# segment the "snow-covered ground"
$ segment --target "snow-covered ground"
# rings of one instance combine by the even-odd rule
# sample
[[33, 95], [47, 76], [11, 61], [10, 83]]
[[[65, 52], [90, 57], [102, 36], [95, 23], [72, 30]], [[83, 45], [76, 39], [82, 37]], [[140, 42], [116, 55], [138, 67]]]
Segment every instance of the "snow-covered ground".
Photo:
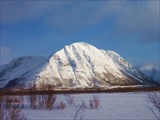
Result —
[[[69, 95], [73, 98], [73, 102], [72, 105], [67, 105], [62, 111], [62, 109], [42, 110], [35, 110], [28, 108], [23, 109], [23, 113], [24, 113], [27, 119], [41, 119], [46, 120], [50, 119], [61, 120], [74, 120], [75, 114], [76, 116], [76, 111], [80, 110], [79, 111], [77, 115], [76, 120], [80, 120], [80, 117], [82, 117], [82, 120], [102, 120], [100, 119], [109, 120], [132, 120], [156, 120], [155, 116], [154, 115], [148, 107], [151, 107], [151, 105], [148, 101], [146, 93], [141, 92], [143, 93], [112, 93], [92, 94], [75, 94]], [[99, 104], [97, 109], [91, 109], [90, 106], [90, 101], [93, 100], [93, 96], [99, 100]], [[63, 102], [67, 104], [66, 97], [66, 95], [57, 95], [57, 98], [54, 106], [60, 102]], [[78, 104], [80, 106], [83, 102], [87, 108], [81, 109], [79, 110]]]

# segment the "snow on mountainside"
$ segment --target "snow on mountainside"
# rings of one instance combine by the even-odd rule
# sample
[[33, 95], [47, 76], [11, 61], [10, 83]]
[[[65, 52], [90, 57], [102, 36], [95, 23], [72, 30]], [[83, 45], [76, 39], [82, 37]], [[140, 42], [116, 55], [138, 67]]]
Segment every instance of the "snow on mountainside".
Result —
[[149, 67], [145, 66], [144, 67], [140, 67], [139, 70], [147, 76], [152, 79], [156, 81], [160, 82], [160, 71], [159, 71], [153, 67]]
[[108, 51], [105, 51], [107, 55], [108, 55], [112, 58], [114, 62], [120, 70], [124, 72], [125, 74], [126, 75], [130, 77], [132, 77], [136, 79], [141, 81], [142, 83], [144, 79], [147, 80], [148, 80], [148, 77], [144, 75], [144, 74], [139, 71], [134, 67], [130, 64], [123, 58], [118, 54], [115, 52], [110, 50], [106, 50]]
[[[33, 68], [38, 65], [40, 67], [42, 62], [47, 59], [44, 57], [39, 57], [29, 56], [27, 57], [20, 57], [11, 61], [10, 63], [5, 65], [0, 68], [0, 88], [4, 87], [5, 85], [10, 83], [10, 81], [12, 85], [11, 86], [15, 84], [16, 84], [16, 80], [18, 83], [18, 78], [20, 78], [24, 76], [25, 74], [30, 73], [34, 74], [34, 73], [36, 70], [34, 72]], [[22, 84], [28, 81], [20, 80], [21, 81], [17, 84]], [[29, 80], [29, 75], [28, 78]]]
[[1, 64], [3, 65], [0, 65], [0, 71], [5, 65], [6, 64]]
[[156, 84], [156, 82], [152, 81], [147, 77], [136, 69], [116, 53], [113, 51], [109, 51], [100, 50], [93, 46], [86, 43], [79, 42], [81, 43], [75, 43], [65, 47], [59, 51], [52, 55], [48, 57], [22, 57], [15, 60], [8, 64], [0, 70], [0, 87], [8, 87], [17, 86], [17, 85], [26, 87], [31, 86], [34, 82], [38, 86], [42, 84], [51, 84], [55, 86], [64, 87], [79, 87], [83, 88], [88, 87], [105, 87], [123, 85], [121, 86], [130, 85], [143, 85]]

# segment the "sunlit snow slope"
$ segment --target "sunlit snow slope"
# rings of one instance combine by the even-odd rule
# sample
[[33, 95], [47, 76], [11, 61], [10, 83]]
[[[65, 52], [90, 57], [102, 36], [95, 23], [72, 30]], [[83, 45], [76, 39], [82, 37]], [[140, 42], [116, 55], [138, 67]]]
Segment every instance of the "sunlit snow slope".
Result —
[[156, 84], [156, 83], [137, 70], [124, 59], [114, 51], [106, 50], [108, 51], [98, 49], [95, 47], [86, 43], [81, 42], [79, 43], [75, 43], [65, 47], [59, 51], [52, 55], [48, 57], [24, 57], [18, 58], [14, 60], [8, 64], [0, 68], [0, 87], [11, 87], [20, 86], [29, 87], [35, 84], [38, 86], [42, 84], [50, 84], [59, 87], [79, 87], [83, 88], [94, 87], [102, 87], [117, 86], [122, 85], [120, 86], [131, 85], [152, 85]]

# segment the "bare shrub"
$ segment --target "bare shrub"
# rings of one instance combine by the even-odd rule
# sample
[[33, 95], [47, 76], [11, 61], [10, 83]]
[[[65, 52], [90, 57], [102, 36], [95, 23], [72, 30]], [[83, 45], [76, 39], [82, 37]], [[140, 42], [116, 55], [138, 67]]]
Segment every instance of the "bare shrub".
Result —
[[22, 110], [22, 109], [24, 105], [23, 97], [15, 96], [7, 96], [5, 100], [6, 100], [6, 114], [5, 119], [8, 120], [24, 120], [27, 118], [25, 118], [23, 113]]
[[61, 101], [57, 107], [57, 109], [65, 110], [64, 109], [66, 108], [66, 104], [65, 103]]
[[30, 95], [26, 97], [28, 98], [27, 99], [29, 104], [32, 109], [36, 109], [36, 102], [37, 100], [36, 95]]
[[47, 100], [47, 96], [45, 95], [38, 95], [37, 98], [37, 102], [39, 110], [40, 109], [44, 109], [45, 108], [45, 104]]
[[82, 108], [86, 110], [87, 108], [88, 110], [88, 108], [84, 101], [82, 101], [81, 105], [84, 107]]
[[1, 96], [0, 94], [0, 109], [2, 107], [4, 100], [4, 96]]
[[3, 108], [0, 108], [0, 120], [4, 120], [4, 113], [5, 113]]
[[7, 110], [6, 120], [25, 120], [26, 119], [23, 113], [22, 114], [22, 109], [18, 106], [20, 105], [15, 104], [13, 105], [9, 108]]
[[89, 101], [90, 107], [90, 109], [93, 109], [94, 108], [94, 104], [92, 100]]
[[46, 109], [50, 110], [53, 109], [53, 106], [56, 100], [56, 96], [52, 94], [47, 94], [49, 95], [41, 95], [37, 96], [37, 100], [38, 108], [41, 109]]
[[3, 120], [4, 118], [4, 114], [5, 112], [3, 107], [4, 101], [4, 96], [1, 96], [0, 94], [0, 120]]
[[30, 89], [31, 93], [32, 92], [34, 93], [32, 94], [27, 97], [28, 103], [29, 103], [31, 108], [34, 109], [36, 109], [36, 106], [37, 98], [35, 93], [36, 89], [36, 85], [33, 85]]
[[74, 111], [76, 111], [74, 116], [73, 120], [82, 120], [84, 111], [88, 108], [87, 107], [83, 101], [82, 101], [81, 105], [78, 105], [76, 110]]
[[19, 106], [19, 107], [23, 108], [24, 106], [24, 101], [22, 96], [6, 96], [5, 99], [5, 103], [7, 108], [13, 107], [11, 106], [14, 104], [18, 104]]
[[30, 89], [32, 93], [32, 94], [28, 96], [28, 100], [31, 108], [34, 109], [38, 109], [36, 108], [41, 109], [46, 109], [51, 110], [53, 107], [53, 105], [56, 99], [56, 96], [51, 93], [50, 93], [46, 95], [36, 95], [36, 91], [39, 90], [45, 90], [43, 91], [47, 90], [49, 93], [53, 88], [53, 86], [51, 85], [45, 84], [43, 80], [38, 86], [35, 84], [30, 88]]
[[68, 105], [73, 105], [74, 103], [74, 97], [70, 95], [65, 95], [65, 99]]
[[14, 97], [12, 96], [6, 96], [5, 99], [5, 104], [7, 108], [10, 108], [14, 99]]
[[[46, 95], [40, 95], [36, 98], [38, 98], [37, 103], [38, 101], [38, 107], [41, 109], [45, 109], [43, 108], [50, 110], [53, 108], [53, 104], [55, 103], [56, 97], [56, 96], [51, 93], [50, 93]], [[51, 90], [55, 87], [52, 85], [48, 84], [44, 82], [46, 80], [43, 80], [38, 86], [38, 88], [41, 90], [45, 90], [43, 91], [47, 90], [49, 93], [50, 91]]]
[[0, 120], [3, 120], [4, 118], [4, 114], [5, 112], [3, 108], [0, 108]]
[[93, 97], [89, 102], [90, 109], [98, 109], [100, 105], [100, 103], [98, 97], [99, 96], [93, 96]]
[[[154, 108], [154, 109], [149, 107], [149, 108], [157, 119], [160, 120], [160, 96], [160, 92], [149, 92], [148, 94], [147, 92], [149, 102], [151, 103]], [[157, 111], [159, 114], [158, 116], [155, 111]]]
[[52, 94], [48, 94], [46, 104], [46, 108], [49, 110], [53, 109], [53, 106], [56, 100], [56, 96]]
[[160, 113], [160, 92], [151, 92], [147, 95], [150, 95], [148, 97], [153, 106], [158, 110], [156, 111], [159, 111]]

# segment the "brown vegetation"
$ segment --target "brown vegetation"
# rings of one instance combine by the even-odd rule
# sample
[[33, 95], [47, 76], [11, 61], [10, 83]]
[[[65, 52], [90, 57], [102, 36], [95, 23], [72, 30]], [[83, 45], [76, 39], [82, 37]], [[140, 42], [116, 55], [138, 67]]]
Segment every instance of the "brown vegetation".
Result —
[[109, 93], [126, 92], [138, 92], [142, 91], [144, 92], [149, 91], [147, 92], [154, 91], [160, 91], [160, 87], [153, 86], [151, 87], [146, 86], [146, 87], [139, 86], [131, 87], [133, 86], [122, 87], [109, 89], [104, 87], [105, 88], [78, 88], [74, 89], [62, 88], [57, 89], [50, 86], [46, 87], [42, 88], [44, 89], [38, 88], [22, 89], [0, 89], [0, 95], [36, 95], [34, 94], [39, 95], [52, 94], [70, 94], [87, 93]]
[[[30, 94], [29, 96], [28, 94], [27, 100], [28, 98], [28, 103], [29, 103], [31, 108], [34, 109], [36, 109], [36, 103], [37, 99], [36, 94]], [[32, 91], [34, 93], [36, 90], [36, 86], [35, 85], [29, 90]]]
[[57, 107], [57, 109], [65, 110], [64, 109], [66, 108], [66, 104], [65, 103], [61, 101]]
[[93, 99], [90, 99], [89, 104], [90, 102], [90, 109], [98, 109], [100, 105], [100, 102], [98, 96], [93, 96]]
[[[33, 94], [28, 95], [28, 101], [30, 105], [31, 108], [34, 109], [38, 109], [36, 108], [42, 109], [46, 109], [51, 110], [53, 107], [53, 105], [56, 99], [56, 96], [54, 94], [50, 93], [49, 93], [45, 95], [44, 94], [42, 95], [36, 95], [36, 90], [37, 90], [35, 85], [29, 90], [32, 91]], [[48, 91], [52, 90], [53, 87], [49, 85], [45, 85], [43, 84], [45, 83], [41, 84], [42, 85], [38, 87], [42, 88], [40, 89], [44, 91], [46, 90]]]
[[77, 109], [75, 111], [74, 119], [72, 120], [82, 120], [83, 118], [83, 114], [87, 108], [87, 107], [83, 101], [82, 101], [81, 105], [78, 105]]
[[4, 98], [3, 96], [0, 96], [0, 120], [3, 120], [4, 116], [4, 112], [3, 108]]
[[74, 97], [68, 94], [66, 96], [65, 94], [65, 99], [68, 105], [73, 105], [74, 103]]
[[1, 103], [0, 108], [0, 120], [24, 120], [26, 119], [22, 111], [22, 109], [24, 106], [24, 104], [23, 97], [15, 96], [0, 96], [0, 105]]
[[46, 95], [38, 95], [37, 98], [38, 108], [41, 109], [45, 109], [52, 110], [54, 104], [56, 100], [56, 96], [52, 94], [48, 94]]

